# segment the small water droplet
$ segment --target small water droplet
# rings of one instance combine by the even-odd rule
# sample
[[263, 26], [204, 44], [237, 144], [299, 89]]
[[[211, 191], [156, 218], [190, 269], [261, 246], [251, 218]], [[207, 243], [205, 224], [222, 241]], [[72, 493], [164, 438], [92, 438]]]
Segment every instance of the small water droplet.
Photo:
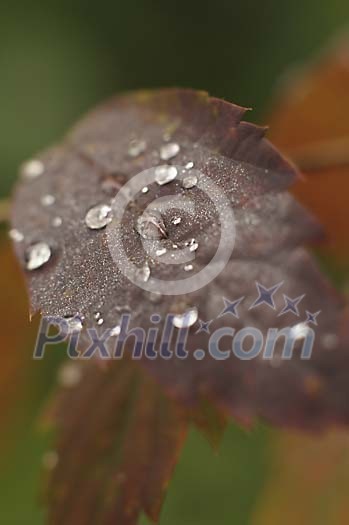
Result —
[[23, 177], [30, 180], [38, 177], [44, 173], [44, 165], [40, 160], [36, 159], [32, 159], [24, 163], [21, 168], [21, 173]]
[[112, 221], [111, 208], [109, 205], [103, 204], [95, 206], [88, 211], [85, 217], [85, 222], [88, 228], [95, 230], [101, 229], [108, 225]]
[[174, 217], [171, 221], [173, 225], [177, 225], [180, 224], [182, 219], [180, 218], [182, 217]]
[[97, 321], [101, 316], [101, 312], [95, 312], [94, 317]]
[[66, 316], [65, 319], [68, 325], [68, 327], [69, 333], [73, 332], [80, 331], [83, 329], [83, 322], [82, 318], [77, 315], [73, 316]]
[[160, 155], [161, 159], [167, 161], [173, 158], [178, 154], [180, 150], [180, 146], [176, 143], [171, 142], [162, 146], [160, 150]]
[[111, 329], [110, 333], [110, 337], [114, 337], [120, 335], [121, 330], [121, 326], [119, 325], [117, 325]]
[[30, 246], [26, 252], [26, 268], [31, 271], [38, 269], [48, 262], [51, 257], [51, 250], [48, 244], [44, 242], [39, 242]]
[[24, 240], [24, 236], [19, 230], [15, 229], [11, 229], [9, 232], [9, 237], [15, 242], [21, 242]]
[[193, 270], [193, 266], [192, 264], [188, 264], [184, 266], [184, 270], [187, 271], [191, 271]]
[[197, 308], [193, 308], [180, 315], [178, 315], [174, 316], [173, 321], [173, 325], [177, 328], [186, 328], [190, 327], [194, 325], [198, 318], [198, 312]]
[[193, 237], [186, 245], [189, 246], [189, 250], [192, 252], [194, 252], [198, 249], [199, 245]]
[[142, 191], [143, 195], [144, 194], [148, 193], [149, 189], [147, 186], [144, 186], [141, 191]]
[[104, 324], [104, 320], [103, 318], [99, 318], [97, 321], [97, 325], [100, 326], [102, 326]]
[[141, 236], [145, 239], [150, 239], [157, 240], [167, 238], [167, 234], [164, 222], [160, 213], [154, 210], [150, 211], [145, 211], [137, 220], [136, 229]]
[[58, 375], [58, 382], [60, 386], [67, 388], [72, 388], [78, 385], [82, 378], [82, 368], [76, 363], [68, 362], [63, 364], [59, 370]]
[[137, 276], [141, 281], [146, 282], [149, 280], [151, 271], [150, 270], [148, 263], [145, 263], [142, 267], [137, 269]]
[[47, 194], [41, 197], [41, 204], [44, 206], [48, 206], [46, 207], [53, 205], [55, 201], [55, 197], [53, 195]]
[[164, 255], [167, 251], [167, 249], [165, 248], [160, 249], [156, 250], [156, 254], [157, 256], [161, 256]]
[[177, 173], [178, 173], [176, 168], [177, 167], [165, 165], [167, 166], [158, 166], [155, 170], [155, 180], [158, 185], [163, 185], [167, 184], [171, 182], [177, 177]]
[[55, 217], [52, 221], [52, 225], [55, 227], [60, 227], [62, 224], [62, 218], [60, 217]]
[[188, 189], [192, 188], [196, 186], [198, 181], [198, 177], [196, 175], [192, 174], [186, 174], [181, 180], [181, 184], [183, 188]]
[[187, 168], [188, 170], [193, 168], [194, 166], [194, 162], [191, 161], [189, 162], [185, 165], [186, 170]]
[[296, 340], [300, 340], [306, 338], [310, 330], [309, 326], [304, 322], [301, 322], [291, 327], [291, 334], [295, 339]]
[[128, 150], [128, 155], [133, 158], [137, 157], [145, 151], [147, 146], [146, 142], [143, 140], [139, 140], [135, 139], [130, 142]]

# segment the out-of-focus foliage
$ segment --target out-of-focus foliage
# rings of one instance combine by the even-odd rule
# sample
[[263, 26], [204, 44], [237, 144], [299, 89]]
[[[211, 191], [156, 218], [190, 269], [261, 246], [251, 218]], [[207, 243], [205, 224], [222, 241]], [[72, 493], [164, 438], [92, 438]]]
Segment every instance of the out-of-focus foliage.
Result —
[[279, 97], [270, 121], [272, 140], [299, 165], [305, 177], [294, 188], [294, 194], [310, 209], [314, 212], [326, 229], [327, 241], [321, 251], [328, 256], [336, 257], [339, 263], [349, 271], [349, 236], [348, 232], [349, 216], [349, 36], [345, 39], [341, 40], [314, 64], [290, 76]]

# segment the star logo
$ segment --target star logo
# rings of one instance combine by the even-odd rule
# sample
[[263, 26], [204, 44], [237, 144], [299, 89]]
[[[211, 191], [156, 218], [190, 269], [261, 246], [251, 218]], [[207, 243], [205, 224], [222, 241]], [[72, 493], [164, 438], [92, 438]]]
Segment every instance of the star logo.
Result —
[[298, 304], [300, 303], [305, 296], [305, 294], [294, 299], [289, 298], [287, 295], [283, 294], [285, 305], [281, 312], [280, 311], [279, 316], [283, 315], [289, 312], [295, 314], [293, 315], [299, 316]]
[[307, 323], [312, 324], [316, 326], [318, 325], [317, 320], [318, 315], [322, 312], [321, 311], [315, 312], [317, 313], [312, 313], [306, 310], [306, 314], [307, 318], [306, 317], [305, 323]]
[[200, 325], [196, 332], [194, 333], [198, 334], [203, 332], [209, 334], [210, 334], [210, 326], [212, 322], [212, 320], [206, 322], [199, 319], [199, 323]]
[[265, 304], [275, 310], [276, 309], [273, 297], [275, 294], [283, 284], [283, 281], [272, 287], [267, 288], [260, 284], [261, 283], [256, 282], [256, 285], [259, 295], [255, 302], [250, 306], [250, 310], [260, 305]]
[[240, 304], [244, 299], [246, 297], [241, 297], [235, 301], [231, 301], [225, 298], [223, 298], [224, 303], [225, 307], [219, 315], [218, 317], [221, 317], [227, 314], [232, 314], [235, 318], [239, 319], [239, 315], [237, 309]]

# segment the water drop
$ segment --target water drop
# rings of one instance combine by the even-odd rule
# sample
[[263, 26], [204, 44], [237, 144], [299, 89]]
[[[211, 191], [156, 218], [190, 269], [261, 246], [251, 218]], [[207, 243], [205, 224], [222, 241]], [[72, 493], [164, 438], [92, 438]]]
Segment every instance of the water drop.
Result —
[[95, 230], [101, 229], [108, 225], [112, 220], [111, 209], [109, 205], [103, 204], [95, 206], [88, 211], [85, 217], [85, 222], [88, 228]]
[[39, 242], [30, 246], [26, 252], [26, 268], [31, 271], [38, 269], [48, 262], [51, 257], [51, 250], [48, 244], [43, 242]]
[[135, 139], [130, 142], [128, 150], [128, 155], [133, 158], [137, 157], [145, 151], [147, 146], [146, 142], [143, 140], [137, 140]]
[[82, 318], [77, 315], [73, 316], [66, 316], [65, 319], [68, 325], [68, 327], [69, 333], [78, 331], [80, 332], [83, 328], [83, 322]]
[[177, 225], [180, 224], [182, 219], [180, 218], [182, 217], [174, 217], [171, 221], [173, 225]]
[[295, 340], [299, 340], [304, 339], [306, 338], [310, 330], [309, 326], [304, 322], [301, 322], [291, 327], [291, 335]]
[[61, 217], [57, 217], [59, 216], [55, 217], [52, 221], [52, 225], [55, 227], [60, 227], [62, 225], [62, 221]]
[[188, 264], [184, 266], [184, 270], [186, 271], [190, 271], [193, 270], [193, 266], [192, 264]]
[[149, 189], [147, 186], [144, 186], [141, 191], [142, 191], [143, 195], [144, 194], [148, 193]]
[[137, 276], [141, 281], [146, 282], [149, 280], [151, 271], [149, 266], [146, 262], [143, 266], [143, 267], [137, 269]]
[[156, 254], [157, 256], [161, 256], [165, 254], [167, 251], [167, 249], [166, 248], [162, 248], [157, 250], [156, 249]]
[[195, 324], [198, 318], [198, 312], [197, 308], [192, 308], [183, 314], [174, 316], [173, 321], [172, 320], [173, 324], [176, 328], [186, 328], [190, 327]]
[[181, 180], [181, 184], [183, 188], [188, 189], [192, 188], [196, 186], [198, 181], [198, 177], [196, 175], [192, 174], [187, 174], [189, 175], [185, 175]]
[[155, 170], [155, 180], [158, 185], [163, 185], [168, 184], [168, 183], [173, 181], [177, 176], [177, 171], [176, 167], [167, 165], [165, 166], [158, 166]]
[[194, 166], [194, 162], [191, 161], [189, 162], [185, 165], [186, 170], [187, 168], [188, 170], [193, 168]]
[[9, 237], [15, 242], [21, 242], [24, 240], [24, 236], [19, 230], [15, 229], [11, 229], [9, 232]]
[[176, 143], [167, 143], [161, 147], [160, 154], [161, 159], [167, 161], [173, 158], [178, 154], [180, 150], [180, 146]]
[[121, 329], [120, 325], [117, 325], [111, 329], [110, 332], [110, 337], [114, 337], [120, 335]]
[[41, 204], [44, 206], [49, 206], [53, 205], [55, 201], [55, 197], [52, 195], [49, 194], [42, 196], [41, 200]]
[[40, 160], [36, 159], [33, 159], [28, 161], [23, 164], [21, 169], [21, 173], [23, 177], [30, 180], [38, 177], [43, 174], [44, 170], [44, 165]]
[[82, 370], [80, 366], [75, 363], [69, 362], [63, 364], [59, 370], [58, 375], [58, 381], [59, 385], [66, 388], [70, 388], [74, 387], [78, 385], [82, 378]]

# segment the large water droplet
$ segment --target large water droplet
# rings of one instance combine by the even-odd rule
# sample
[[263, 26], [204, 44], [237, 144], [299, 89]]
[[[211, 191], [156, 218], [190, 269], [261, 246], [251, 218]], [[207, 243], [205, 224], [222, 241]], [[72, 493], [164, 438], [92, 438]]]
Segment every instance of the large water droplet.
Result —
[[50, 247], [47, 243], [43, 242], [38, 243], [34, 244], [27, 249], [26, 254], [26, 268], [31, 271], [38, 269], [48, 262], [51, 257], [51, 251]]
[[85, 222], [88, 228], [95, 230], [101, 229], [107, 226], [112, 220], [111, 207], [105, 204], [102, 204], [95, 206], [88, 211], [85, 217]]
[[176, 167], [172, 166], [158, 166], [155, 170], [155, 180], [158, 185], [163, 185], [167, 184], [171, 182], [177, 177], [177, 172], [178, 174]]
[[177, 328], [186, 328], [190, 327], [195, 324], [198, 318], [198, 312], [197, 308], [194, 307], [183, 314], [174, 316], [173, 321], [173, 325]]
[[173, 158], [178, 154], [180, 150], [180, 146], [176, 143], [169, 143], [162, 146], [160, 151], [160, 155], [161, 159], [167, 161]]

